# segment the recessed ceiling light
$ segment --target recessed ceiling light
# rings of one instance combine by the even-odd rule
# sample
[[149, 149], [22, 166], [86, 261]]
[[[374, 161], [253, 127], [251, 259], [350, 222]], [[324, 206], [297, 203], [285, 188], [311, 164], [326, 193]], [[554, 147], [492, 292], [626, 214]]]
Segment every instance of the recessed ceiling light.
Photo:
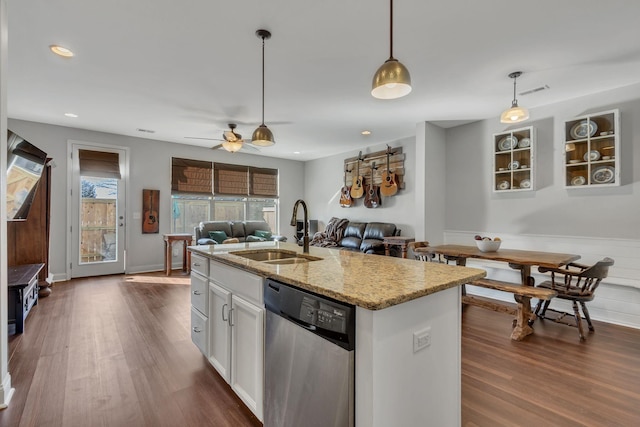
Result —
[[293, 154], [299, 154], [302, 152], [298, 151], [294, 151]]
[[67, 58], [73, 57], [74, 53], [70, 50], [64, 47], [56, 45], [50, 45], [50, 48], [52, 52], [60, 56]]
[[136, 130], [143, 133], [151, 133], [151, 134], [155, 133], [155, 130], [145, 129], [141, 128], [137, 128]]
[[73, 118], [77, 118], [78, 116], [78, 115], [73, 113], [67, 112], [69, 113], [65, 113], [63, 114], [67, 117]]
[[364, 130], [360, 133], [363, 135], [370, 135], [371, 133], [372, 132], [368, 130]]

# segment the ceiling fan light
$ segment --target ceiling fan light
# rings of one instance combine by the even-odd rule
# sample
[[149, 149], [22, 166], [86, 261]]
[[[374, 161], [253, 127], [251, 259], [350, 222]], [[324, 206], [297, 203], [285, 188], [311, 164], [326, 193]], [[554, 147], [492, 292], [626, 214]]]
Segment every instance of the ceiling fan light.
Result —
[[376, 98], [381, 99], [393, 99], [402, 97], [410, 93], [412, 89], [411, 84], [411, 78], [408, 70], [404, 65], [394, 58], [389, 58], [385, 63], [380, 66], [373, 77], [371, 94]]
[[242, 148], [243, 144], [242, 140], [238, 140], [240, 141], [225, 141], [222, 143], [222, 147], [227, 151], [233, 153], [238, 151]]
[[270, 129], [263, 123], [253, 132], [252, 139], [251, 143], [257, 146], [266, 147], [274, 145], [275, 141], [272, 133]]
[[529, 112], [526, 108], [518, 106], [517, 103], [502, 113], [500, 119], [501, 123], [518, 123], [527, 120], [529, 117]]

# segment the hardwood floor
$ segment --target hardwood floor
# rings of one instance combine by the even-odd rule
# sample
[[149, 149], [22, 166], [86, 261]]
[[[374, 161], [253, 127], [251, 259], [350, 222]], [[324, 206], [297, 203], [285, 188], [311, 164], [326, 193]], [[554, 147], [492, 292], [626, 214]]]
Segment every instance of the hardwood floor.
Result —
[[[9, 367], [16, 392], [8, 408], [0, 413], [0, 426], [260, 426], [259, 422], [240, 401], [190, 341], [189, 277], [176, 275], [168, 278], [159, 273], [82, 279], [55, 284], [52, 295], [40, 301], [27, 320], [24, 334], [10, 337]], [[535, 322], [536, 334], [521, 342], [510, 341], [511, 316], [469, 306], [463, 315], [462, 376], [462, 426], [633, 426], [640, 420], [640, 331], [596, 322], [596, 332], [581, 344], [576, 329], [550, 322]]]

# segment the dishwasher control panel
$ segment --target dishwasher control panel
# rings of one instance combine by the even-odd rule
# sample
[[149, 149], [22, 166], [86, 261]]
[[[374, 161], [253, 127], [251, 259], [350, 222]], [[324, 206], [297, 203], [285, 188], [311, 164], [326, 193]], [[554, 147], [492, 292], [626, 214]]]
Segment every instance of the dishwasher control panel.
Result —
[[324, 329], [330, 331], [341, 333], [346, 333], [347, 310], [338, 306], [335, 306], [329, 303], [310, 296], [304, 296], [300, 308], [299, 319], [307, 323]]

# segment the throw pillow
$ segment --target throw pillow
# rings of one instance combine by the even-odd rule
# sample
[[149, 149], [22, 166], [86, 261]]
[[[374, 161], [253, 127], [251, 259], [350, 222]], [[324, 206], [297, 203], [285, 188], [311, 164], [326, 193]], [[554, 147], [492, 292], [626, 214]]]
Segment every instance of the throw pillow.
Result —
[[265, 241], [265, 239], [254, 235], [250, 235], [245, 238], [245, 242], [254, 242]]
[[209, 231], [209, 235], [211, 239], [216, 241], [217, 243], [221, 244], [228, 237], [224, 231]]
[[267, 240], [271, 239], [272, 235], [273, 234], [269, 231], [261, 230], [257, 230], [253, 233], [258, 237], [260, 237], [266, 240]]

